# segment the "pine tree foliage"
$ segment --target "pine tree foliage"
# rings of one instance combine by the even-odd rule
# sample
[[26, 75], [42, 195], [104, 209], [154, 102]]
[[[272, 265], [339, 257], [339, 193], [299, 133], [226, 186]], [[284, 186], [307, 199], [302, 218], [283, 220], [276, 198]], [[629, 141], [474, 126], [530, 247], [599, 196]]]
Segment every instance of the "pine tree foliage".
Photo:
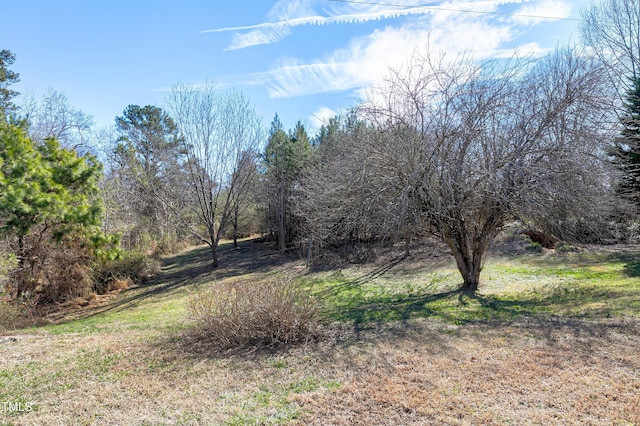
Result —
[[620, 192], [625, 196], [633, 200], [636, 204], [640, 204], [640, 78], [632, 78], [632, 88], [627, 93], [627, 97], [624, 106], [624, 113], [620, 119], [622, 130], [620, 137], [615, 140], [611, 152], [613, 160], [622, 172], [621, 180], [619, 188]]
[[[0, 122], [0, 233], [16, 243], [15, 252], [19, 261], [19, 269], [16, 274], [15, 296], [34, 293], [38, 287], [46, 286], [46, 280], [39, 279], [39, 271], [52, 266], [48, 259], [55, 254], [49, 246], [50, 242], [70, 245], [86, 254], [85, 259], [109, 254], [109, 247], [115, 246], [116, 240], [105, 236], [100, 230], [102, 207], [98, 199], [98, 182], [103, 167], [93, 156], [79, 156], [75, 151], [61, 148], [57, 140], [49, 139], [39, 145], [30, 140], [25, 129], [15, 125]], [[49, 292], [49, 299], [55, 299], [56, 295]], [[48, 290], [40, 288], [41, 293]], [[50, 274], [44, 278], [52, 278]]]
[[269, 195], [268, 221], [270, 229], [276, 233], [279, 251], [283, 251], [293, 240], [295, 231], [293, 225], [294, 219], [291, 206], [292, 193], [297, 184], [301, 174], [311, 155], [311, 144], [304, 127], [299, 121], [294, 129], [287, 134], [283, 129], [277, 114], [272, 123], [267, 144], [263, 158], [264, 165], [266, 170], [266, 191]]
[[16, 106], [12, 101], [13, 98], [19, 94], [16, 91], [9, 89], [9, 85], [13, 84], [19, 81], [19, 74], [9, 69], [9, 68], [15, 61], [15, 55], [8, 50], [4, 49], [0, 51], [0, 119], [5, 120], [18, 110]]

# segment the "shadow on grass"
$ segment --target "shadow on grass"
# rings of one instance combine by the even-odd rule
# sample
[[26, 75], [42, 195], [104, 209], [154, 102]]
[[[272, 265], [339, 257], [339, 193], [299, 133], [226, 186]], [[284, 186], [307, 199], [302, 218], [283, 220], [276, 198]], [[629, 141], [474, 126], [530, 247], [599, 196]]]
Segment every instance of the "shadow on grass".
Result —
[[364, 295], [362, 291], [355, 290], [333, 293], [334, 307], [328, 310], [327, 314], [334, 319], [353, 323], [359, 327], [367, 323], [391, 321], [404, 321], [414, 318], [435, 317], [453, 324], [480, 323], [499, 321], [508, 321], [524, 317], [547, 316], [560, 316], [570, 318], [608, 318], [623, 315], [636, 315], [640, 310], [640, 285], [636, 290], [609, 288], [600, 288], [596, 286], [584, 286], [572, 288], [557, 288], [548, 292], [508, 296], [490, 295], [458, 289], [433, 293], [425, 292], [410, 294], [394, 294]]
[[136, 305], [148, 299], [169, 296], [182, 288], [192, 288], [205, 284], [232, 277], [239, 277], [256, 272], [265, 272], [279, 267], [293, 259], [281, 254], [271, 247], [253, 240], [239, 241], [239, 247], [235, 250], [231, 242], [224, 242], [218, 246], [219, 268], [213, 268], [210, 248], [208, 246], [196, 248], [180, 254], [163, 259], [161, 271], [150, 279], [147, 284], [123, 290], [118, 297], [106, 305], [94, 308], [83, 315], [73, 318], [72, 320], [88, 318], [108, 312], [122, 310]]
[[629, 277], [640, 277], [640, 252], [628, 251], [618, 251], [620, 252], [602, 253], [598, 253], [594, 254], [590, 253], [557, 253], [552, 256], [541, 257], [539, 256], [527, 258], [522, 256], [520, 260], [527, 264], [548, 266], [551, 265], [556, 266], [587, 267], [593, 267], [600, 266], [604, 263], [619, 263], [623, 264], [623, 273]]
[[624, 263], [624, 267], [623, 269], [624, 273], [630, 277], [640, 277], [640, 253], [626, 254], [618, 256], [616, 260], [620, 261]]

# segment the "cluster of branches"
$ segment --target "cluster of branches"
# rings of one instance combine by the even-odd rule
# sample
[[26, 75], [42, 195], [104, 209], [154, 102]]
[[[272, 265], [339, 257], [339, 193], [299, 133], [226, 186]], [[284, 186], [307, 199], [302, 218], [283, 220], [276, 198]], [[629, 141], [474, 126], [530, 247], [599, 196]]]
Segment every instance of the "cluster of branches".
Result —
[[618, 138], [613, 138], [609, 151], [612, 160], [621, 174], [617, 184], [617, 191], [632, 203], [626, 210], [629, 217], [633, 207], [640, 208], [640, 2], [633, 0], [604, 0], [599, 3], [593, 3], [582, 11], [581, 35], [585, 43], [599, 60], [609, 80], [613, 93], [608, 99], [611, 110], [617, 112], [621, 130]]
[[[104, 192], [113, 207], [119, 211], [121, 220], [114, 216], [111, 221], [114, 227], [122, 229], [128, 225], [127, 235], [133, 247], [143, 245], [145, 241], [156, 238], [159, 251], [171, 250], [172, 243], [187, 239], [210, 246], [213, 266], [218, 266], [217, 247], [221, 238], [232, 233], [236, 246], [257, 174], [257, 148], [263, 137], [260, 120], [248, 100], [239, 92], [219, 93], [213, 85], [201, 87], [178, 85], [171, 92], [167, 100], [169, 113], [156, 106], [129, 105], [122, 116], [116, 118], [117, 142], [108, 150], [113, 160]], [[125, 201], [121, 196], [127, 193], [134, 196]]]
[[357, 124], [348, 129], [316, 168], [309, 172], [299, 205], [315, 238], [328, 239], [336, 234], [383, 235], [401, 232], [407, 237], [419, 230], [435, 234], [445, 241], [453, 253], [467, 289], [476, 290], [485, 253], [499, 229], [511, 218], [519, 218], [534, 223], [560, 237], [569, 237], [579, 219], [582, 228], [590, 223], [586, 218], [606, 216], [607, 173], [604, 152], [608, 118], [603, 106], [603, 75], [598, 63], [570, 49], [562, 49], [533, 63], [528, 60], [493, 61], [481, 64], [463, 56], [450, 60], [445, 56], [415, 55], [406, 68], [393, 72], [384, 85], [371, 91], [367, 101], [354, 111]]

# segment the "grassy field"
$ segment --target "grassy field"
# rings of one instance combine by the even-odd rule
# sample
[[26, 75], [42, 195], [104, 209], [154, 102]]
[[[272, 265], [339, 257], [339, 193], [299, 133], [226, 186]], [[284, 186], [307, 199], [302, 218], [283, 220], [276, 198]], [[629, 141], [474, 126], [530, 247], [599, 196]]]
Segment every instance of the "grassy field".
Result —
[[[207, 250], [197, 249], [165, 260], [162, 271], [146, 286], [128, 289], [115, 296], [84, 307], [52, 312], [49, 326], [8, 331], [0, 339], [0, 423], [20, 425], [192, 425], [299, 424], [324, 425], [445, 424], [458, 425], [499, 424], [640, 425], [640, 252], [631, 249], [595, 250], [563, 254], [552, 253], [490, 258], [482, 275], [482, 287], [475, 295], [456, 290], [461, 281], [450, 257], [425, 247], [406, 260], [383, 255], [375, 264], [306, 269], [303, 261], [281, 255], [268, 247], [248, 241], [237, 251], [223, 245], [218, 270], [210, 270]], [[225, 280], [245, 279], [260, 282], [275, 277], [295, 278], [321, 301], [324, 321], [317, 339], [287, 349], [267, 351], [245, 349], [216, 354], [183, 338], [187, 317], [186, 302], [192, 293]]]

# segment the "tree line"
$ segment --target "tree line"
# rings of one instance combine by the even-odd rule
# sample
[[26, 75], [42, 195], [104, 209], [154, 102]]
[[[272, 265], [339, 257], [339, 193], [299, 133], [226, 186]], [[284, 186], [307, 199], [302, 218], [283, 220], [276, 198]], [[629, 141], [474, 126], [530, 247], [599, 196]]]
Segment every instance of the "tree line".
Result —
[[67, 298], [90, 290], [91, 271], [121, 256], [123, 249], [160, 253], [173, 251], [185, 243], [208, 245], [213, 268], [219, 266], [218, 246], [222, 238], [234, 239], [258, 233], [282, 251], [295, 250], [310, 259], [328, 250], [349, 250], [357, 246], [403, 241], [407, 255], [412, 242], [428, 234], [437, 236], [449, 247], [463, 279], [462, 288], [475, 292], [487, 252], [498, 232], [513, 219], [562, 240], [599, 242], [620, 237], [616, 231], [635, 222], [640, 190], [640, 41], [637, 33], [640, 5], [630, 0], [607, 0], [584, 9], [582, 22], [583, 46], [558, 48], [540, 59], [516, 57], [481, 62], [468, 55], [451, 56], [427, 49], [417, 50], [404, 67], [392, 70], [381, 84], [371, 88], [364, 100], [342, 117], [334, 117], [311, 137], [300, 122], [287, 131], [276, 114], [267, 132], [249, 99], [238, 91], [218, 91], [215, 86], [174, 85], [163, 106], [129, 104], [110, 130], [92, 131], [91, 116], [69, 106], [64, 95], [50, 89], [39, 101], [32, 97], [18, 107], [11, 85], [20, 78], [11, 68], [16, 58], [9, 50], [0, 51], [0, 231], [5, 237], [4, 252], [16, 260], [5, 289], [15, 298], [39, 296], [44, 302]]

